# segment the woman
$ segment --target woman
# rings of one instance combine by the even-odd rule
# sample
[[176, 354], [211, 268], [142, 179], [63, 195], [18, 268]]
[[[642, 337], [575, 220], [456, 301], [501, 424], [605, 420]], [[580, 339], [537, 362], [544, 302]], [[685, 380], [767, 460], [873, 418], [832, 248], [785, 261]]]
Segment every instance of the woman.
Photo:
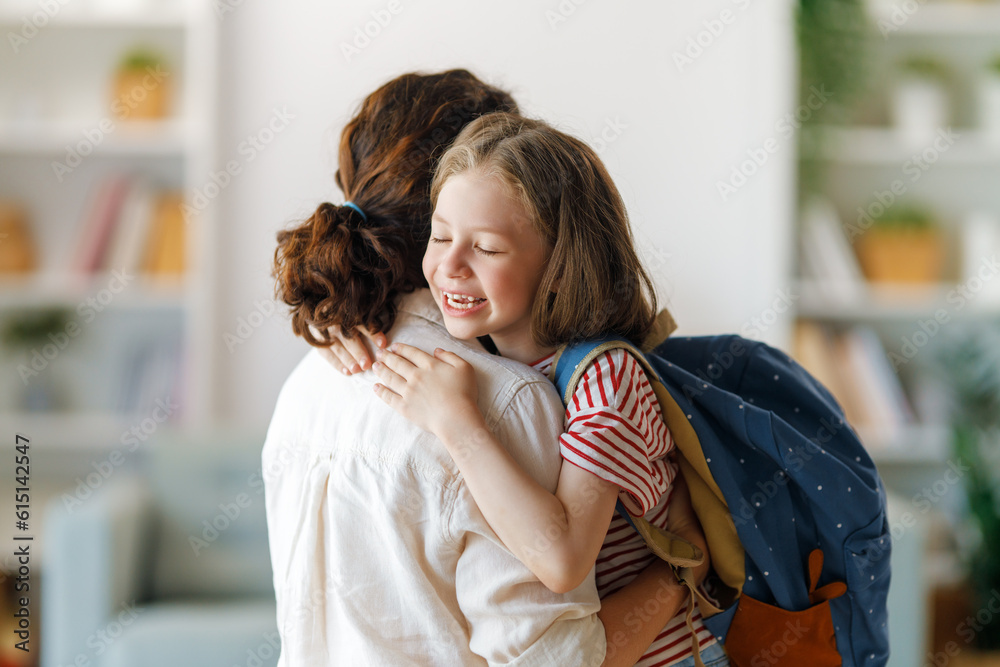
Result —
[[[263, 452], [269, 531], [284, 665], [343, 664], [631, 664], [684, 601], [684, 593], [664, 564], [651, 565], [633, 585], [598, 605], [593, 578], [562, 596], [545, 589], [501, 544], [476, 507], [450, 456], [435, 439], [392, 413], [373, 395], [369, 375], [340, 376], [314, 351], [293, 371], [279, 398]], [[394, 79], [370, 95], [343, 131], [336, 180], [350, 205], [322, 204], [305, 224], [279, 233], [275, 262], [278, 296], [292, 307], [293, 330], [315, 346], [326, 347], [334, 341], [329, 332], [363, 327], [424, 348], [441, 346], [458, 352], [474, 365], [483, 387], [481, 407], [494, 434], [542, 485], [554, 490], [560, 467], [557, 449], [541, 450], [531, 443], [555, 441], [561, 429], [562, 405], [545, 379], [525, 368], [448, 338], [424, 286], [419, 266], [431, 215], [428, 191], [434, 161], [468, 121], [486, 112], [517, 110], [509, 94], [484, 84], [463, 69], [426, 76], [410, 74]], [[467, 448], [475, 448], [482, 434], [470, 433]], [[643, 609], [638, 618], [626, 614], [635, 607]]]

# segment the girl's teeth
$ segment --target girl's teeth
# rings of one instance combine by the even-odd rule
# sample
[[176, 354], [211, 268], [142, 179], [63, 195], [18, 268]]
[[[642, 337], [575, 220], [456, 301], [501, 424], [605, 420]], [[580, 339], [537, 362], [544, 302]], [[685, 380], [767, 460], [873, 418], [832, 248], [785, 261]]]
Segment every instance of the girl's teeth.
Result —
[[450, 293], [444, 293], [450, 306], [457, 309], [468, 309], [472, 307], [482, 300], [475, 297], [449, 294]]

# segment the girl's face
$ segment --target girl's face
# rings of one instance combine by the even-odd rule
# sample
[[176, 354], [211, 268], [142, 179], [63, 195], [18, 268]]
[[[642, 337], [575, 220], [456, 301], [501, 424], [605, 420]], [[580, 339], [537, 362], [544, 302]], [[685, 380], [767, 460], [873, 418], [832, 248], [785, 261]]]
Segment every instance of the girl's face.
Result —
[[509, 193], [506, 185], [497, 178], [470, 171], [451, 176], [441, 188], [432, 218], [430, 239], [422, 264], [424, 275], [443, 315], [449, 334], [463, 340], [489, 334], [503, 355], [529, 364], [547, 352], [535, 346], [531, 334], [531, 308], [552, 249], [536, 230], [522, 204]]

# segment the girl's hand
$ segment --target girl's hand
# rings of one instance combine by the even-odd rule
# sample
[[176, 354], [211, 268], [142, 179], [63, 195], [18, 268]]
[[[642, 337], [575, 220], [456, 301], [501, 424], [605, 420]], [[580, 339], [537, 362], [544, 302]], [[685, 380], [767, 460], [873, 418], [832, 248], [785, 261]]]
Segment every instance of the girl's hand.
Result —
[[373, 334], [364, 326], [360, 326], [355, 329], [353, 338], [346, 338], [339, 328], [332, 328], [328, 331], [333, 341], [332, 346], [319, 348], [320, 354], [336, 368], [346, 375], [350, 375], [365, 370], [371, 366], [372, 360], [370, 349], [384, 349], [387, 345], [387, 339], [383, 333]]
[[437, 348], [432, 356], [412, 346], [396, 343], [387, 351], [380, 353], [380, 360], [374, 364], [373, 370], [381, 382], [375, 385], [376, 394], [392, 408], [415, 424], [447, 441], [447, 436], [469, 433], [469, 428], [482, 428], [482, 417], [477, 404], [478, 392], [474, 368], [456, 354]]

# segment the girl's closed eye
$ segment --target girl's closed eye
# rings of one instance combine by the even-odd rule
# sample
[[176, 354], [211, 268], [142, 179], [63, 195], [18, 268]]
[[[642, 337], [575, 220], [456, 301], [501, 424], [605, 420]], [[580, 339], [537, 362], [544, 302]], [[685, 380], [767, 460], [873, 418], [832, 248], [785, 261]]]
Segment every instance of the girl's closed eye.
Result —
[[[501, 251], [493, 250], [479, 246], [474, 246], [475, 251], [485, 256], [493, 256], [501, 253]], [[430, 243], [437, 244], [450, 243], [451, 239], [433, 236], [429, 238]]]

